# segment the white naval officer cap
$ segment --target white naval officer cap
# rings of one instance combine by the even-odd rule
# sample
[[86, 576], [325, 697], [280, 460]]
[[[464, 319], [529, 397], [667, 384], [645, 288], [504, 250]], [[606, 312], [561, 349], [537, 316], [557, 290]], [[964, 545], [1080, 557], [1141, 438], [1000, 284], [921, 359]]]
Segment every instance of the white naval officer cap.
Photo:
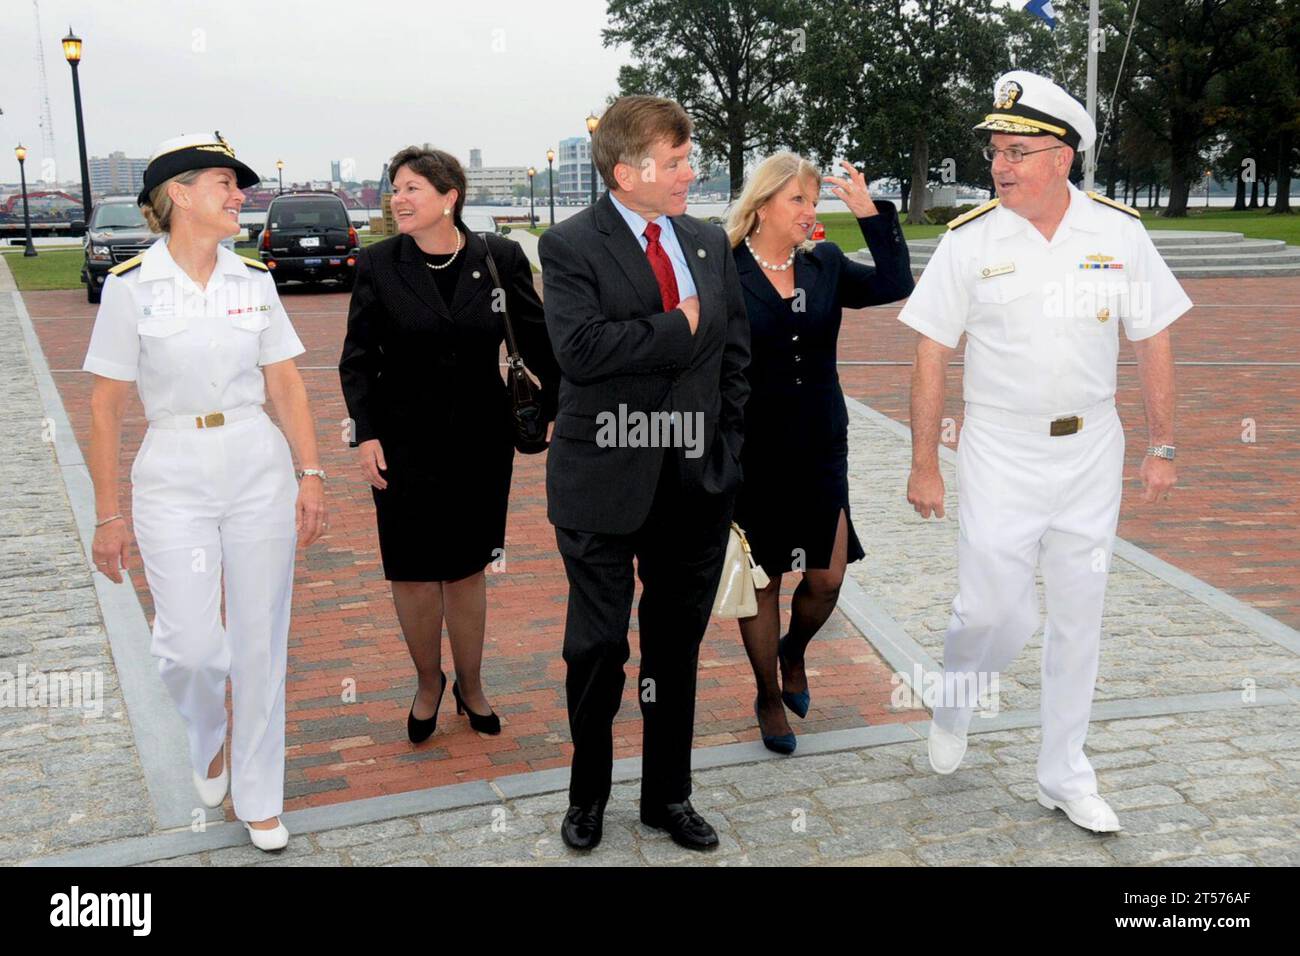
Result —
[[1078, 152], [1085, 152], [1093, 147], [1096, 137], [1096, 126], [1080, 103], [1049, 79], [1027, 71], [1015, 70], [1003, 74], [994, 84], [994, 111], [973, 129], [1032, 136], [1054, 135]]
[[151, 157], [143, 177], [143, 186], [137, 198], [139, 205], [145, 205], [153, 189], [177, 174], [191, 170], [218, 167], [230, 168], [235, 171], [237, 184], [240, 189], [250, 188], [260, 182], [259, 174], [235, 157], [235, 152], [226, 139], [218, 131], [213, 133], [196, 133], [186, 134], [166, 140], [159, 145]]

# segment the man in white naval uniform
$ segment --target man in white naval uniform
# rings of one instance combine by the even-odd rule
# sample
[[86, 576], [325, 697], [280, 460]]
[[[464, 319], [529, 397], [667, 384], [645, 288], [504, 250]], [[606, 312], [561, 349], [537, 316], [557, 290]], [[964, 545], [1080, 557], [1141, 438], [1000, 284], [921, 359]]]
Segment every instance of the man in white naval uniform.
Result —
[[996, 82], [994, 111], [975, 127], [993, 133], [986, 149], [998, 198], [952, 221], [899, 318], [919, 334], [910, 395], [913, 457], [907, 498], [922, 517], [944, 517], [944, 487], [937, 456], [946, 366], [963, 333], [966, 337], [963, 390], [966, 408], [957, 457], [959, 516], [958, 587], [945, 640], [943, 698], [934, 709], [928, 745], [931, 765], [939, 774], [955, 771], [964, 755], [974, 701], [967, 692], [1009, 666], [1041, 622], [1034, 569], [1041, 568], [1048, 612], [1043, 641], [1038, 803], [1097, 833], [1121, 829], [1115, 814], [1098, 794], [1095, 775], [1084, 751], [1098, 663], [1103, 600], [1122, 491], [1124, 433], [1114, 405], [1120, 323], [1135, 350], [1151, 443], [1140, 470], [1145, 503], [1168, 497], [1175, 480], [1173, 437], [1174, 380], [1169, 325], [1192, 305], [1160, 257], [1134, 210], [1096, 194], [1080, 192], [1067, 179], [1076, 153], [1092, 148], [1096, 129], [1082, 105], [1044, 77], [1013, 70]]

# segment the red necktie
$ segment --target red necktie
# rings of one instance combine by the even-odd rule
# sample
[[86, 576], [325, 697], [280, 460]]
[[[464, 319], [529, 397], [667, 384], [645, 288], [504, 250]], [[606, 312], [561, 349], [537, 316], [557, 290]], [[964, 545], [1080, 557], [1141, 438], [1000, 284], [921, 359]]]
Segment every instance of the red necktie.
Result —
[[659, 286], [665, 311], [670, 311], [676, 308], [680, 301], [678, 288], [673, 267], [668, 256], [659, 241], [661, 226], [652, 222], [646, 225], [644, 232], [647, 242], [646, 254]]

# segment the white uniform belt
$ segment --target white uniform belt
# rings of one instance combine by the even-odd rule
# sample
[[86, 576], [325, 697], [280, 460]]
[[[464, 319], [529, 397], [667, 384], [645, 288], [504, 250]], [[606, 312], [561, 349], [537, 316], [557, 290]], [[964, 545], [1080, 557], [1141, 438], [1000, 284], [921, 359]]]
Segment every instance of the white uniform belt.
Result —
[[1021, 413], [983, 404], [967, 403], [965, 407], [965, 417], [988, 421], [1018, 430], [1058, 437], [1079, 432], [1087, 423], [1098, 424], [1106, 420], [1108, 410], [1113, 412], [1115, 400], [1111, 397], [1102, 402], [1068, 415], [1047, 416]]
[[149, 427], [180, 429], [211, 428], [254, 417], [263, 413], [262, 405], [247, 405], [216, 412], [193, 415], [182, 415], [164, 416], [149, 421]]

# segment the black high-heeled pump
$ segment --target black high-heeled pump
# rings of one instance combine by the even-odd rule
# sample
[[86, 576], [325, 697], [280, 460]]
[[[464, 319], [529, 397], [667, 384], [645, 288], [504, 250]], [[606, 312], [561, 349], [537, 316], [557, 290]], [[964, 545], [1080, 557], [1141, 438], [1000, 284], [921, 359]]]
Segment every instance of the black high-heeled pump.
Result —
[[418, 719], [413, 716], [414, 699], [408, 717], [407, 729], [409, 739], [412, 743], [417, 744], [427, 740], [433, 733], [436, 728], [437, 718], [442, 699], [445, 693], [446, 683], [445, 673], [440, 672], [441, 676], [441, 687], [438, 701], [433, 715], [427, 719]]
[[478, 732], [493, 735], [499, 734], [501, 730], [499, 717], [493, 711], [486, 715], [478, 715], [467, 707], [459, 693], [457, 680], [453, 685], [453, 695], [455, 699], [457, 713], [467, 715], [472, 729]]

